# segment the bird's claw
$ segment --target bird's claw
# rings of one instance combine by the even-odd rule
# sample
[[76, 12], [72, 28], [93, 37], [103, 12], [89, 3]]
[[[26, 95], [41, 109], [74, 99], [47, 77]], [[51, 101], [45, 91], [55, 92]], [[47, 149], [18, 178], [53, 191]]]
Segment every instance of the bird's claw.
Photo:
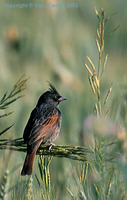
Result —
[[54, 143], [50, 143], [49, 150], [50, 151], [53, 145], [54, 146], [56, 145]]

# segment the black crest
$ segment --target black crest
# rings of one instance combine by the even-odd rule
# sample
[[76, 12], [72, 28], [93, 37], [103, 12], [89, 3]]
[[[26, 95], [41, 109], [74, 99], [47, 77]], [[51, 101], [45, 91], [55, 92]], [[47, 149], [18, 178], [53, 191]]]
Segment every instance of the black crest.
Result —
[[50, 91], [50, 92], [59, 96], [61, 95], [59, 93], [54, 86], [49, 82], [48, 81], [50, 88], [49, 87]]

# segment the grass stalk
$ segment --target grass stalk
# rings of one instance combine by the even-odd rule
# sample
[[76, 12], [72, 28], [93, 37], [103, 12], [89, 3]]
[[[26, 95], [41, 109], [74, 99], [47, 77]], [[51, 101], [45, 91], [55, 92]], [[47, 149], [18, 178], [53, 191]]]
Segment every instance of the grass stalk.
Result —
[[1, 182], [0, 183], [0, 200], [2, 200], [6, 199], [6, 188], [7, 184], [8, 176], [9, 171], [7, 170], [6, 170], [3, 176], [3, 178]]
[[51, 187], [50, 182], [50, 174], [49, 169], [50, 163], [52, 159], [52, 157], [50, 156], [47, 157], [42, 155], [39, 155], [38, 166], [39, 166], [39, 170], [42, 182], [44, 186], [45, 192], [45, 194], [43, 191], [43, 196], [48, 200], [50, 200]]
[[[92, 162], [92, 152], [90, 148], [86, 146], [82, 147], [83, 146], [77, 146], [65, 145], [53, 146], [49, 152], [49, 149], [50, 145], [41, 145], [38, 150], [37, 153], [38, 155], [55, 156], [53, 157], [68, 158], [74, 160], [84, 161], [89, 162], [89, 161]], [[24, 144], [23, 138], [19, 138], [14, 140], [2, 139], [0, 141], [0, 149], [4, 150], [8, 149], [14, 151], [27, 152], [27, 146], [28, 145]]]
[[31, 176], [27, 183], [26, 187], [27, 189], [27, 191], [25, 199], [27, 200], [31, 200], [33, 195], [33, 180], [32, 176]]
[[89, 82], [93, 93], [96, 99], [95, 105], [96, 105], [95, 109], [98, 116], [100, 116], [102, 115], [106, 104], [108, 99], [108, 97], [111, 92], [108, 93], [107, 97], [104, 101], [104, 104], [101, 96], [101, 77], [104, 71], [105, 71], [105, 67], [107, 62], [108, 54], [105, 55], [104, 62], [102, 59], [104, 52], [104, 43], [105, 27], [105, 23], [109, 20], [105, 20], [105, 13], [103, 9], [101, 10], [101, 14], [100, 16], [96, 8], [94, 6], [94, 10], [99, 22], [98, 21], [97, 32], [97, 38], [95, 38], [95, 40], [99, 56], [97, 70], [96, 68], [94, 65], [94, 64], [91, 59], [87, 56], [86, 57], [90, 65], [90, 67], [84, 62], [85, 67], [87, 70], [89, 74]]

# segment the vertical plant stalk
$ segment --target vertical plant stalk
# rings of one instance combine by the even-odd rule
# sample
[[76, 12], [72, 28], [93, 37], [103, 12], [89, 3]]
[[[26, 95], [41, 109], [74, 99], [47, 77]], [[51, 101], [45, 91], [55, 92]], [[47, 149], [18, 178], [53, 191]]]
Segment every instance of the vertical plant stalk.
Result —
[[41, 177], [41, 179], [44, 185], [45, 191], [45, 195], [43, 196], [45, 196], [47, 200], [50, 200], [50, 176], [49, 167], [52, 159], [51, 155], [50, 157], [45, 157], [47, 156], [40, 155], [39, 158], [38, 164]]
[[[105, 55], [104, 61], [102, 60], [104, 52], [104, 43], [105, 27], [105, 23], [108, 21], [109, 17], [105, 20], [105, 13], [103, 9], [101, 11], [101, 15], [99, 15], [97, 10], [95, 7], [94, 10], [99, 22], [98, 21], [97, 32], [97, 36], [95, 39], [96, 44], [99, 55], [97, 70], [90, 58], [87, 55], [86, 57], [89, 63], [90, 67], [84, 62], [85, 67], [87, 70], [89, 75], [88, 76], [90, 85], [93, 93], [96, 99], [95, 106], [95, 110], [97, 115], [100, 116], [103, 114], [104, 109], [107, 102], [107, 99], [103, 102], [101, 96], [101, 77], [103, 73], [105, 70], [105, 66], [107, 62], [108, 54]], [[109, 98], [108, 97], [111, 92], [107, 94], [107, 98]]]
[[32, 175], [28, 181], [27, 185], [27, 189], [26, 200], [31, 200], [33, 195], [33, 180]]
[[88, 163], [84, 163], [83, 161], [82, 167], [81, 180], [83, 185], [85, 185], [87, 175], [88, 169]]
[[[99, 45], [100, 48], [98, 48], [99, 53], [99, 59], [98, 72], [97, 79], [98, 77], [99, 86], [100, 84], [100, 73], [102, 62], [102, 55], [104, 48], [104, 11], [102, 8], [102, 14], [101, 12], [102, 18], [102, 22], [99, 17], [99, 32], [101, 33], [99, 33], [101, 36], [101, 40], [99, 40], [99, 44], [98, 43], [97, 48], [98, 46]], [[101, 106], [101, 100], [100, 91], [100, 87], [98, 87], [98, 92], [97, 90], [98, 96], [98, 100], [99, 114], [101, 117], [101, 109], [102, 111]], [[97, 38], [96, 40], [98, 41]], [[96, 43], [97, 45], [97, 42]]]
[[3, 177], [2, 182], [0, 184], [0, 199], [2, 200], [6, 199], [6, 190], [8, 175], [9, 171], [7, 170], [6, 170]]
[[2, 182], [0, 179], [0, 200], [2, 200], [6, 199], [7, 192], [8, 186], [8, 180], [9, 170], [8, 169], [11, 157], [12, 153], [10, 150], [9, 152], [5, 162], [5, 169], [4, 174], [2, 178]]
[[[86, 57], [88, 61], [88, 65], [84, 62], [85, 67], [88, 72], [89, 81], [91, 88], [92, 93], [94, 94], [95, 100], [95, 106], [94, 110], [96, 113], [96, 115], [101, 117], [102, 115], [105, 116], [110, 112], [111, 108], [111, 106], [109, 107], [107, 111], [106, 110], [106, 106], [112, 91], [112, 84], [111, 84], [106, 96], [104, 100], [102, 100], [101, 89], [101, 79], [104, 72], [108, 57], [108, 54], [104, 55], [105, 34], [105, 23], [109, 20], [110, 16], [105, 19], [105, 13], [103, 9], [102, 9], [100, 15], [98, 12], [96, 8], [94, 8], [95, 13], [98, 19], [97, 31], [97, 35], [95, 39], [96, 44], [98, 53], [98, 65], [95, 67], [93, 63], [89, 57], [87, 55]], [[95, 165], [93, 165], [93, 167], [97, 173], [97, 176], [99, 173], [99, 178], [94, 185], [96, 192], [97, 199], [108, 199], [110, 195], [112, 180], [108, 183], [108, 188], [107, 186], [106, 177], [107, 179], [107, 174], [108, 174], [106, 170], [107, 164], [106, 155], [106, 149], [107, 147], [105, 138], [95, 135], [94, 136], [95, 145], [94, 150], [94, 156]], [[85, 184], [86, 175], [88, 170], [85, 166], [85, 164], [83, 164], [83, 169], [81, 175], [82, 180], [84, 180], [82, 184]], [[119, 26], [114, 29], [113, 30], [110, 34], [111, 35]], [[113, 175], [111, 176], [114, 176], [114, 172]]]

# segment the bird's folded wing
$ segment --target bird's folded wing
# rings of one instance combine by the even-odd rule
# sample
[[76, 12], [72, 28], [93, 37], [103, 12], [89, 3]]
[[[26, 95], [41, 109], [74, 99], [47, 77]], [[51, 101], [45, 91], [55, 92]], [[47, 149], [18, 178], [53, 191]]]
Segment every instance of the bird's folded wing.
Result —
[[46, 135], [47, 137], [51, 135], [54, 129], [57, 126], [59, 119], [58, 111], [56, 114], [50, 117], [49, 117], [43, 121], [42, 122], [40, 121], [39, 120], [36, 124], [32, 129], [29, 135], [28, 140], [28, 144], [30, 145], [41, 139], [43, 140], [43, 139]]

